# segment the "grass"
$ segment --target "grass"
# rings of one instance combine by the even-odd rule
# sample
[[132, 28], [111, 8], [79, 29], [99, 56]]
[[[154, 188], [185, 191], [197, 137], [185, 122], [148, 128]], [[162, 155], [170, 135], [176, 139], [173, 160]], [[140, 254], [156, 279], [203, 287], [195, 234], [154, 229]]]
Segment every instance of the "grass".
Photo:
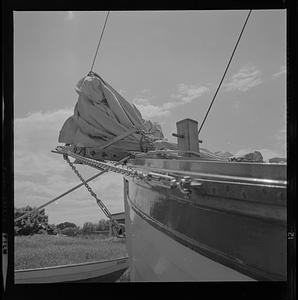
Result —
[[[71, 237], [47, 235], [35, 235], [31, 236], [15, 236], [15, 270], [23, 269], [40, 268], [52, 266], [87, 262], [118, 258], [122, 257], [127, 255], [125, 240], [114, 237], [105, 237], [101, 236], [97, 237]], [[121, 281], [127, 281], [125, 278], [126, 271], [123, 275], [125, 275]]]

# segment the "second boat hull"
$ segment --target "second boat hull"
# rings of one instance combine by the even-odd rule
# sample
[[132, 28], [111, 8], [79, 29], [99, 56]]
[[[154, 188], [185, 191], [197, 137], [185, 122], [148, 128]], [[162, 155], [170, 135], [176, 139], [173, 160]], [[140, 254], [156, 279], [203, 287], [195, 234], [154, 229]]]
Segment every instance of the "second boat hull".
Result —
[[15, 284], [54, 283], [64, 283], [68, 282], [72, 283], [85, 282], [113, 282], [117, 280], [124, 273], [128, 267], [128, 257], [123, 257], [123, 258], [111, 260], [77, 264], [58, 266], [43, 268], [19, 270], [15, 270]]

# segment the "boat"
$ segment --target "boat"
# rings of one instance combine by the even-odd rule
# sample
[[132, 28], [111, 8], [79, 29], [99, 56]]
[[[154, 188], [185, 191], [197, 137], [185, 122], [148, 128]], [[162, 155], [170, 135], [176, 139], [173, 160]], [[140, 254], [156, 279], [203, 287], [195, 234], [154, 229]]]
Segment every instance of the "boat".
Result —
[[[95, 72], [91, 70], [86, 77], [81, 79], [75, 88], [79, 96], [73, 116], [66, 120], [60, 132], [58, 141], [65, 144], [57, 147], [55, 153], [61, 154], [116, 228], [117, 224], [101, 199], [97, 198], [75, 167], [76, 162], [101, 170], [124, 174], [125, 230], [131, 281], [287, 281], [287, 164], [265, 163], [260, 153], [256, 151], [240, 157], [225, 157], [203, 150], [200, 146], [198, 124], [197, 120], [185, 119], [176, 123], [177, 132], [172, 135], [177, 137], [177, 143], [170, 143], [164, 140], [160, 125], [144, 120], [136, 107], [127, 101]], [[223, 80], [251, 11], [250, 10], [218, 89]], [[216, 92], [201, 127], [205, 120], [216, 96]], [[74, 162], [69, 161], [69, 157], [75, 158]]]
[[177, 177], [186, 177], [191, 178], [188, 195], [176, 189], [169, 189], [167, 185], [158, 184], [130, 177], [124, 177], [124, 198], [125, 202], [127, 246], [129, 257], [131, 281], [275, 281], [285, 281], [287, 276], [286, 165], [246, 162], [231, 162], [209, 161], [197, 159], [151, 159], [142, 158], [130, 160], [129, 164], [138, 170], [161, 173]]
[[[78, 111], [63, 124], [59, 138], [59, 142], [68, 142], [63, 146], [58, 146], [54, 152], [61, 154], [81, 180], [85, 183], [74, 164], [80, 163], [102, 170], [124, 174], [125, 230], [130, 271], [132, 281], [238, 281], [271, 280], [275, 281], [286, 280], [287, 266], [286, 193], [287, 189], [286, 164], [264, 163], [259, 153], [248, 154], [241, 157], [222, 157], [199, 148], [198, 125], [197, 120], [185, 119], [177, 122], [177, 133], [172, 134], [178, 138], [177, 145], [169, 149], [169, 142], [156, 141], [154, 136], [148, 135], [146, 143], [153, 145], [154, 150], [138, 151], [134, 148], [123, 153], [123, 146], [119, 150], [121, 155], [117, 156], [117, 145], [120, 135], [122, 146], [130, 134], [134, 134], [135, 139], [139, 138], [139, 142], [132, 144], [128, 139], [128, 147], [141, 147], [142, 135], [139, 130], [132, 130], [133, 124], [126, 129], [129, 134], [122, 133], [108, 141], [100, 141], [100, 145], [95, 148], [94, 127], [89, 135], [87, 125], [79, 119], [88, 118], [88, 110], [85, 106], [84, 115]], [[90, 105], [89, 111], [95, 114], [95, 109], [85, 91], [80, 91], [79, 101], [84, 101]], [[96, 201], [113, 224], [117, 223], [101, 200], [95, 196]], [[99, 76], [87, 75], [87, 81], [99, 81]], [[110, 145], [114, 147], [112, 151], [115, 161], [111, 161], [111, 154], [106, 154]], [[130, 153], [124, 165], [119, 164], [119, 159]], [[111, 129], [103, 120], [100, 128]], [[117, 104], [117, 94], [108, 100]], [[90, 186], [86, 185], [87, 190], [92, 194]], [[76, 159], [72, 164], [68, 157]], [[108, 105], [102, 101], [100, 105]], [[126, 109], [122, 109], [123, 117]], [[72, 124], [71, 130], [67, 124]], [[78, 124], [84, 124], [81, 129]]]
[[128, 269], [128, 257], [122, 257], [116, 259], [82, 263], [56, 266], [41, 268], [19, 270], [15, 270], [15, 284], [28, 284], [51, 283], [80, 283], [103, 282], [114, 282], [120, 278], [123, 273]]

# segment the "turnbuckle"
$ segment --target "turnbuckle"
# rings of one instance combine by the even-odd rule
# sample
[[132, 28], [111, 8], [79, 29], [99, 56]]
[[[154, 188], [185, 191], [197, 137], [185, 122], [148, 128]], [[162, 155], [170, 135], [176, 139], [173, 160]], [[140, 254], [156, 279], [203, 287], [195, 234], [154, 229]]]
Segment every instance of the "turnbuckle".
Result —
[[172, 176], [157, 173], [151, 172], [146, 176], [147, 181], [148, 181], [155, 185], [170, 189], [179, 188], [180, 192], [188, 196], [191, 194], [191, 188], [192, 180], [190, 176], [184, 176], [183, 178], [179, 179], [176, 178]]
[[177, 185], [179, 189], [182, 193], [188, 195], [188, 197], [191, 193], [191, 184], [192, 180], [190, 176], [184, 176], [183, 178], [178, 181], [178, 185]]

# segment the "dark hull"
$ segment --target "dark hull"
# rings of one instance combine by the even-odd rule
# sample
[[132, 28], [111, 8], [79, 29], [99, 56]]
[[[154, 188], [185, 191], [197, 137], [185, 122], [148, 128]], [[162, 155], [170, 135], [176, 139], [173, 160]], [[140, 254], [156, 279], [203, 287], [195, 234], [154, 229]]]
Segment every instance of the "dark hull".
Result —
[[75, 283], [98, 282], [113, 282], [119, 279], [122, 274], [127, 270], [128, 266], [128, 257], [122, 257], [124, 258], [103, 261], [84, 263], [51, 267], [34, 269], [20, 270], [15, 270], [15, 284], [42, 283]]
[[105, 275], [97, 276], [99, 277], [90, 278], [82, 280], [70, 281], [65, 281], [65, 283], [88, 283], [107, 282], [114, 282], [118, 280], [123, 274], [127, 269], [128, 268], [125, 268]]
[[[133, 161], [134, 166], [149, 170], [165, 170], [169, 174], [182, 172], [200, 180], [201, 186], [193, 189], [190, 197], [186, 197], [178, 191], [164, 188], [141, 180], [129, 178], [125, 179], [126, 210], [132, 210], [148, 224], [185, 247], [211, 260], [256, 280], [286, 280], [286, 243], [287, 239], [286, 228], [286, 199], [285, 166], [272, 165], [227, 163], [185, 162], [175, 162], [160, 160]], [[134, 224], [128, 217], [127, 223], [132, 233]], [[134, 244], [139, 242], [132, 238], [129, 242]], [[133, 256], [134, 252], [128, 254]]]

